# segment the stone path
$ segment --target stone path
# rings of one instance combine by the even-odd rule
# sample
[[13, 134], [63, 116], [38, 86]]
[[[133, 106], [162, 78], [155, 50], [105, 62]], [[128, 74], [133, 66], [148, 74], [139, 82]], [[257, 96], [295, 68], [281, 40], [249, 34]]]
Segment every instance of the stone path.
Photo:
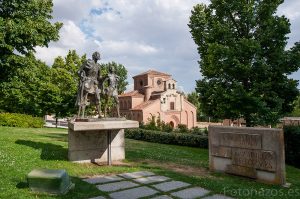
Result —
[[209, 199], [233, 199], [223, 195], [217, 194], [213, 195], [210, 191], [200, 187], [195, 187], [188, 183], [179, 181], [175, 181], [167, 177], [155, 175], [154, 173], [146, 171], [139, 171], [141, 172], [126, 173], [110, 176], [99, 176], [91, 178], [83, 179], [85, 181], [96, 186], [99, 190], [108, 194], [108, 196], [98, 196], [89, 199], [136, 199], [140, 198], [163, 199], [194, 199], [198, 198]]

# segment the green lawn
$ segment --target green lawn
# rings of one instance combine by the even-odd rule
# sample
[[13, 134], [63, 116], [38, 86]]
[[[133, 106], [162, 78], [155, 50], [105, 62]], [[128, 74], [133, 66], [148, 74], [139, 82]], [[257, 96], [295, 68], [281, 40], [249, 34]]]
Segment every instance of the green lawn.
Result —
[[[72, 163], [67, 161], [67, 131], [60, 129], [31, 129], [0, 127], [0, 198], [82, 198], [86, 199], [92, 197], [100, 195], [106, 195], [98, 190], [93, 186], [80, 180], [82, 176], [128, 172], [140, 170], [148, 170], [163, 175], [167, 176], [209, 189], [215, 193], [227, 194], [237, 198], [300, 198], [300, 170], [293, 167], [287, 166], [287, 181], [293, 185], [288, 189], [277, 186], [267, 185], [243, 178], [221, 174], [213, 174], [208, 171], [208, 150], [196, 148], [167, 145], [131, 140], [126, 140], [126, 161], [127, 165], [110, 167], [91, 164], [80, 164]], [[75, 189], [64, 196], [59, 196], [37, 195], [30, 192], [26, 185], [26, 181], [25, 176], [34, 168], [66, 169], [75, 184]]]

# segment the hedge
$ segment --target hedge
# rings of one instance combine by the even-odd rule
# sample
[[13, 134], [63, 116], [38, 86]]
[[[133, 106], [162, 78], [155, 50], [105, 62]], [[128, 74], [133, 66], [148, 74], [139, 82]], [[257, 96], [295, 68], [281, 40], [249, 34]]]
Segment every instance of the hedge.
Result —
[[18, 127], [29, 128], [42, 128], [44, 124], [44, 122], [42, 118], [30, 116], [30, 115], [14, 113], [0, 113], [0, 126]]
[[180, 145], [185, 146], [197, 147], [204, 148], [208, 148], [208, 137], [206, 136], [197, 135], [193, 134], [185, 133], [171, 133], [156, 131], [141, 129], [127, 129], [125, 132], [125, 137], [128, 138], [137, 140], [141, 140], [151, 142], [166, 144]]
[[285, 153], [286, 163], [294, 166], [300, 168], [300, 126], [284, 126], [284, 130], [285, 148]]

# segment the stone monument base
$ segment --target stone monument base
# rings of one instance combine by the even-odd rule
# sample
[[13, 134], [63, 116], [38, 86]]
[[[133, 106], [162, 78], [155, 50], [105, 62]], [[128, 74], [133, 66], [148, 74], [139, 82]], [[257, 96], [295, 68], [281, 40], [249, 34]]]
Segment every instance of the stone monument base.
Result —
[[111, 120], [113, 121], [105, 120], [100, 121], [82, 122], [69, 122], [68, 127], [69, 127], [68, 134], [68, 160], [81, 163], [92, 162], [112, 164], [112, 161], [119, 161], [125, 159], [125, 146], [124, 129], [129, 128], [138, 128], [139, 126], [137, 121], [125, 120]]

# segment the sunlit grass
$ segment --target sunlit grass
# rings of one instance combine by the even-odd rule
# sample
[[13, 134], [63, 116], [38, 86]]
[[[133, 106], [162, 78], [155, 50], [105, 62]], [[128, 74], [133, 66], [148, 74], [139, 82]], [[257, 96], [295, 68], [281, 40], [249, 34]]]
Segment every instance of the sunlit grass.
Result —
[[[215, 193], [227, 194], [239, 198], [267, 198], [266, 195], [253, 194], [247, 197], [238, 195], [234, 190], [250, 190], [254, 191], [269, 190], [278, 193], [270, 198], [300, 198], [300, 170], [293, 167], [287, 166], [287, 181], [293, 185], [288, 189], [279, 186], [262, 184], [255, 181], [244, 178], [222, 174], [213, 174], [208, 171], [208, 150], [204, 149], [188, 147], [168, 145], [132, 140], [126, 140], [126, 161], [130, 165], [108, 167], [91, 164], [80, 164], [72, 163], [67, 160], [67, 131], [62, 129], [32, 129], [18, 128], [0, 127], [0, 198], [88, 198], [101, 195], [107, 195], [106, 193], [102, 193], [93, 186], [80, 180], [80, 177], [105, 174], [111, 174], [141, 170], [147, 170], [179, 180], [191, 183], [195, 186], [200, 186], [208, 189]], [[75, 189], [64, 196], [37, 195], [30, 192], [26, 184], [25, 176], [34, 168], [66, 169], [72, 180], [76, 184]], [[172, 167], [176, 167], [185, 168], [192, 171], [188, 174], [174, 170]]]

